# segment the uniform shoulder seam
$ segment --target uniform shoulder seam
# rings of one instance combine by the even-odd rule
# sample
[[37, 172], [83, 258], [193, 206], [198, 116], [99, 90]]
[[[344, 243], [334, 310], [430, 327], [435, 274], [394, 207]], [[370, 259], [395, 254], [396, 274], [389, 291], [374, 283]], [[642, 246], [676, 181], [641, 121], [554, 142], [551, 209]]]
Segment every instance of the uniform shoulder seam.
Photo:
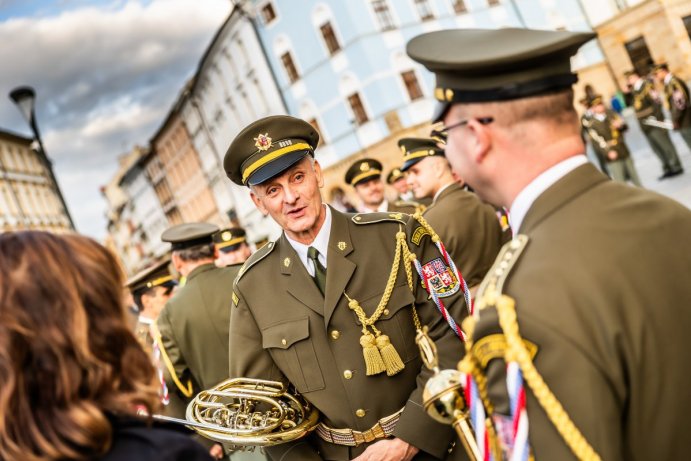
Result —
[[240, 280], [242, 276], [246, 273], [254, 266], [270, 254], [275, 246], [275, 242], [271, 241], [273, 242], [269, 242], [256, 252], [249, 257], [245, 262], [240, 269], [235, 279], [235, 284]]

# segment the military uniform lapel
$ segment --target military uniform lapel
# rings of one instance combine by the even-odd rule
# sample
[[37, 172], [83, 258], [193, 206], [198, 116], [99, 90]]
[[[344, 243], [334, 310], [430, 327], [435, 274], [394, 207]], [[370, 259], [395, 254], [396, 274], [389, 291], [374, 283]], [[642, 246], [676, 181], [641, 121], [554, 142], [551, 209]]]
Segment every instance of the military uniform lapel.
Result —
[[324, 310], [325, 324], [327, 327], [331, 317], [357, 265], [346, 257], [354, 250], [350, 236], [348, 218], [343, 214], [337, 211], [332, 208], [332, 222], [329, 240], [329, 245], [327, 257], [327, 277]]
[[284, 235], [282, 235], [278, 243], [278, 247], [280, 252], [280, 265], [282, 276], [291, 278], [286, 283], [288, 287], [287, 292], [300, 302], [320, 315], [324, 314], [324, 299], [314, 281], [307, 271], [304, 265]]
[[563, 205], [590, 189], [599, 183], [610, 180], [600, 173], [591, 164], [586, 164], [576, 168], [547, 189], [549, 193], [546, 191], [538, 197], [529, 209], [518, 233], [523, 234], [528, 234], [546, 218]]

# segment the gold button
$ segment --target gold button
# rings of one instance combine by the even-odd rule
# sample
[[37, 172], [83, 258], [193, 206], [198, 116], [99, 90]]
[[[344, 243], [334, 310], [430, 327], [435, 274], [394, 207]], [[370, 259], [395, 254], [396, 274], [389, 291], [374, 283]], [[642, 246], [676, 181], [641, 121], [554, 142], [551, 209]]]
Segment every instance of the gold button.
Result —
[[287, 342], [285, 338], [281, 340], [281, 342], [283, 346], [287, 345]]
[[388, 309], [384, 309], [383, 314], [383, 315], [388, 316], [390, 312]]
[[340, 332], [337, 330], [332, 330], [331, 332], [331, 336], [333, 340], [337, 340], [340, 336]]
[[344, 378], [347, 379], [351, 379], [353, 375], [352, 371], [350, 370], [345, 370], [343, 373]]
[[365, 410], [361, 409], [357, 409], [355, 413], [357, 417], [363, 418], [366, 414]]

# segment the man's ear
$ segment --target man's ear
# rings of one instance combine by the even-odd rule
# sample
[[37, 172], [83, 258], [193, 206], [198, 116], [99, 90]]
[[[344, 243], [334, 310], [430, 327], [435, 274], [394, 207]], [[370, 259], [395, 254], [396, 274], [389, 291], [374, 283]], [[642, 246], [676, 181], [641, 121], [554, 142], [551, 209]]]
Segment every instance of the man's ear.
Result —
[[467, 140], [471, 155], [471, 159], [476, 163], [479, 164], [483, 163], [490, 150], [492, 145], [491, 128], [487, 125], [481, 123], [475, 119], [470, 119], [467, 126], [468, 136]]
[[251, 188], [250, 190], [250, 196], [257, 209], [261, 212], [263, 216], [267, 216], [268, 215], [268, 211], [264, 206], [261, 200], [255, 193]]
[[184, 263], [180, 257], [179, 257], [178, 253], [174, 251], [172, 254], [171, 259], [173, 265], [177, 272], [181, 274], [181, 269], [184, 264]]
[[324, 177], [322, 173], [321, 167], [318, 161], [315, 158], [313, 166], [315, 173], [317, 177], [318, 183], [318, 185], [320, 189], [324, 187]]

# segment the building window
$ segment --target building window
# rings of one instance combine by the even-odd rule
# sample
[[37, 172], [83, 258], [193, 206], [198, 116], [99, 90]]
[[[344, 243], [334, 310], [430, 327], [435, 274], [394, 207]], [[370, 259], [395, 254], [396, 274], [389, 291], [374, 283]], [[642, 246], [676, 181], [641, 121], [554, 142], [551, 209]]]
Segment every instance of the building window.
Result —
[[380, 30], [385, 31], [394, 29], [395, 27], [394, 21], [390, 11], [386, 0], [372, 0], [371, 3], [377, 21], [379, 26]]
[[688, 16], [684, 17], [683, 16], [682, 20], [686, 29], [688, 35], [691, 40], [691, 15]]
[[401, 73], [402, 78], [408, 94], [410, 100], [415, 100], [423, 97], [423, 94], [417, 78], [415, 72], [412, 70]]
[[643, 36], [640, 36], [635, 39], [625, 43], [625, 47], [633, 67], [638, 74], [642, 76], [646, 76], [651, 69], [653, 61], [649, 49]]
[[260, 11], [264, 24], [268, 25], [270, 23], [276, 18], [275, 10], [271, 2], [269, 2], [262, 6]]
[[359, 94], [357, 93], [348, 96], [348, 101], [352, 110], [354, 118], [354, 122], [358, 125], [361, 125], [365, 123], [369, 120], [363, 104]]
[[414, 0], [415, 6], [418, 14], [423, 21], [434, 19], [434, 16], [429, 0]]
[[330, 22], [327, 22], [320, 27], [321, 34], [325, 42], [330, 55], [332, 55], [339, 51], [341, 48]]
[[291, 84], [299, 79], [299, 75], [290, 52], [285, 52], [281, 57], [282, 62]]
[[313, 118], [307, 121], [316, 130], [319, 135], [319, 139], [317, 147], [318, 147], [324, 144], [324, 139], [323, 134], [319, 125], [316, 118]]
[[459, 14], [467, 12], [467, 7], [464, 0], [453, 0], [452, 2], [454, 10], [456, 14]]
[[488, 0], [488, 5], [491, 7], [500, 5], [500, 0]]

